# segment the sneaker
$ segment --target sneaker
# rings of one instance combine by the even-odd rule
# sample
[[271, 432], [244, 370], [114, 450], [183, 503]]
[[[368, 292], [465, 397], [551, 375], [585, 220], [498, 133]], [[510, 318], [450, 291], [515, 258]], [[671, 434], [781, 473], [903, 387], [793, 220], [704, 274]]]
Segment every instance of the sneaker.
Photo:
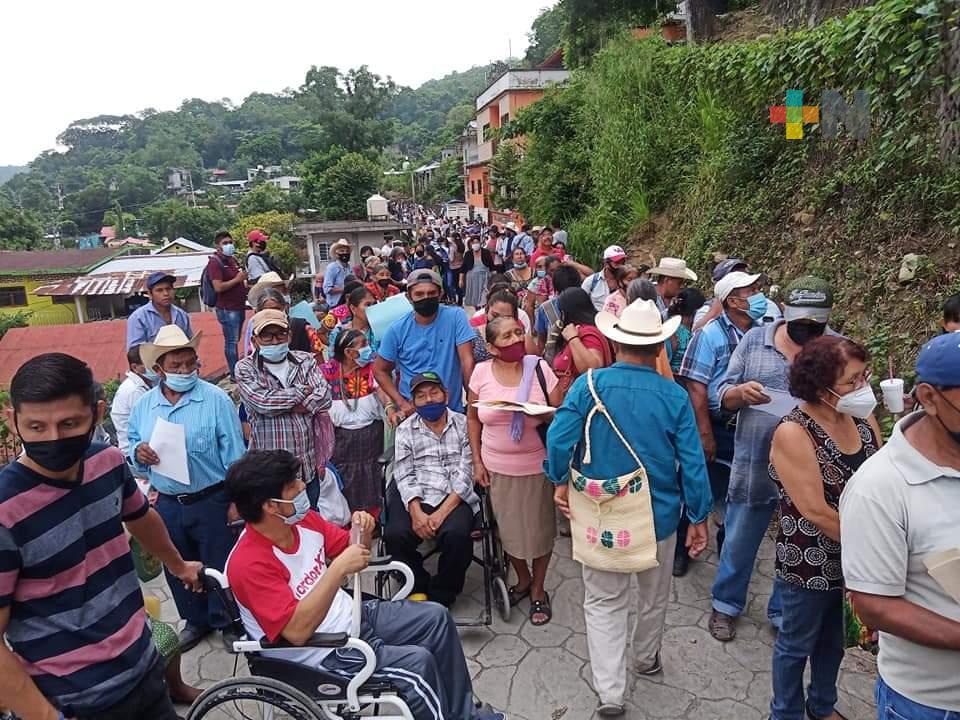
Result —
[[202, 627], [188, 624], [178, 634], [179, 648], [182, 654], [194, 648], [208, 635], [213, 631], [212, 628], [205, 626]]
[[713, 610], [709, 619], [708, 626], [711, 636], [715, 639], [721, 642], [728, 642], [734, 639], [736, 635], [735, 624], [735, 617]]
[[642, 665], [638, 663], [635, 663], [635, 672], [640, 675], [646, 676], [650, 676], [658, 674], [662, 672], [662, 666], [659, 651], [655, 656], [655, 657], [652, 663], [647, 665]]
[[602, 717], [619, 717], [625, 715], [625, 707], [623, 704], [613, 703], [601, 703], [597, 709], [597, 714]]
[[476, 716], [476, 720], [508, 720], [508, 716], [504, 712], [493, 710], [488, 708]]

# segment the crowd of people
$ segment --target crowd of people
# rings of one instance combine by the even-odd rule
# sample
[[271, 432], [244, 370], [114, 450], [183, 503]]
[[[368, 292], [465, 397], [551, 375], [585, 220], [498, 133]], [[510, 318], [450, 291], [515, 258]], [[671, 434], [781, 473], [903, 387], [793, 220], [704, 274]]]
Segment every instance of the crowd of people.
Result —
[[[477, 704], [449, 609], [465, 588], [482, 496], [488, 495], [512, 574], [508, 600], [540, 627], [554, 618], [547, 582], [557, 534], [570, 534], [574, 560], [583, 565], [583, 611], [598, 714], [623, 716], [630, 675], [662, 674], [661, 647], [671, 586], [713, 542], [718, 556], [708, 628], [716, 642], [735, 642], [759, 552], [769, 527], [776, 526], [776, 579], [768, 588], [767, 616], [776, 636], [772, 664], [771, 719], [834, 718], [846, 616], [853, 616], [879, 638], [878, 718], [960, 718], [960, 604], [956, 563], [929, 574], [930, 556], [960, 549], [960, 533], [948, 512], [960, 499], [960, 298], [946, 301], [942, 335], [923, 344], [908, 408], [884, 443], [866, 348], [831, 328], [834, 291], [825, 279], [803, 274], [774, 295], [768, 277], [733, 257], [712, 266], [708, 300], [685, 259], [665, 257], [654, 265], [633, 263], [620, 245], [604, 249], [597, 270], [573, 257], [559, 221], [545, 227], [467, 223], [404, 206], [419, 228], [377, 248], [339, 241], [313, 284], [314, 323], [290, 316], [290, 289], [266, 252], [270, 238], [255, 229], [243, 267], [228, 233], [219, 234], [207, 271], [236, 398], [201, 377], [198, 348], [204, 340], [174, 301], [174, 277], [158, 272], [145, 280], [149, 301], [127, 319], [127, 374], [110, 407], [118, 448], [92, 441], [106, 410], [87, 365], [57, 352], [26, 361], [11, 382], [12, 419], [24, 453], [0, 474], [0, 632], [0, 703], [24, 719], [173, 717], [171, 660], [161, 660], [152, 642], [126, 532], [162, 563], [183, 626], [175, 645], [183, 653], [216, 631], [230, 647], [237, 640], [214, 594], [198, 594], [200, 565], [227, 571], [248, 636], [300, 645], [313, 633], [350, 630], [351, 602], [342, 583], [367, 564], [374, 535], [413, 572], [414, 590], [405, 603], [365, 603], [362, 636], [375, 646], [379, 673], [397, 683], [415, 718], [505, 718], [505, 713]], [[347, 653], [305, 648], [289, 651], [293, 661], [344, 673], [357, 661]], [[402, 293], [411, 310], [375, 334], [370, 308]], [[394, 449], [391, 482], [383, 488], [379, 454]], [[426, 540], [439, 552], [433, 573], [422, 555]]]

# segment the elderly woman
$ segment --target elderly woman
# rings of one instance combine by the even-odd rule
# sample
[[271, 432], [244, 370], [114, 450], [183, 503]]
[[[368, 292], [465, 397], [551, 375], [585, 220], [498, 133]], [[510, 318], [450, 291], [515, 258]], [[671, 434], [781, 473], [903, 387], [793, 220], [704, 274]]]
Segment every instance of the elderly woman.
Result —
[[319, 368], [331, 389], [332, 403], [329, 414], [334, 426], [334, 449], [330, 461], [338, 471], [343, 482], [343, 493], [352, 511], [364, 510], [375, 516], [379, 515], [381, 498], [380, 473], [377, 459], [384, 442], [384, 414], [393, 427], [396, 423], [396, 412], [386, 395], [377, 387], [373, 373], [374, 352], [363, 332], [353, 329], [344, 329], [332, 344], [332, 358]]
[[473, 459], [475, 481], [489, 488], [503, 546], [518, 578], [517, 584], [510, 589], [511, 605], [530, 596], [529, 621], [536, 626], [547, 624], [553, 616], [549, 596], [543, 588], [556, 531], [551, 485], [544, 474], [545, 447], [538, 428], [545, 417], [475, 406], [476, 401], [513, 400], [557, 407], [560, 401], [557, 379], [547, 364], [537, 356], [526, 354], [524, 329], [514, 317], [506, 316], [488, 321], [485, 330], [487, 348], [492, 358], [475, 366], [469, 385], [468, 431]]
[[366, 312], [367, 308], [376, 303], [376, 299], [366, 286], [360, 286], [350, 292], [345, 303], [348, 313], [348, 317], [329, 333], [328, 347], [332, 349], [335, 345], [338, 335], [345, 330], [350, 329], [362, 332], [365, 336], [374, 353], [378, 350], [379, 340], [375, 337], [367, 319]]
[[[794, 359], [789, 371], [790, 393], [803, 402], [783, 418], [774, 435], [770, 455], [770, 478], [780, 487], [780, 520], [776, 544], [776, 584], [782, 602], [782, 622], [775, 642], [772, 669], [773, 694], [770, 716], [773, 720], [800, 720], [804, 718], [832, 718], [837, 697], [836, 679], [843, 656], [843, 576], [841, 562], [839, 500], [847, 482], [868, 457], [881, 447], [879, 426], [871, 414], [877, 402], [869, 383], [866, 349], [839, 336], [825, 336], [806, 343]], [[803, 675], [808, 659], [811, 665], [810, 684], [804, 699]]]
[[461, 270], [460, 282], [464, 297], [463, 304], [469, 307], [478, 308], [486, 304], [486, 293], [489, 275], [494, 271], [494, 257], [490, 250], [482, 246], [479, 238], [472, 238], [469, 251], [464, 254]]
[[577, 377], [589, 369], [597, 369], [610, 366], [613, 361], [612, 349], [609, 342], [597, 329], [595, 322], [597, 312], [587, 292], [579, 287], [563, 290], [558, 299], [558, 307], [561, 331], [556, 343], [557, 352], [553, 361], [553, 369], [559, 379], [562, 396], [564, 396]]
[[394, 295], [399, 294], [400, 290], [392, 280], [389, 267], [385, 264], [378, 264], [372, 270], [372, 275], [371, 280], [367, 282], [365, 286], [370, 293], [377, 302], [381, 302]]

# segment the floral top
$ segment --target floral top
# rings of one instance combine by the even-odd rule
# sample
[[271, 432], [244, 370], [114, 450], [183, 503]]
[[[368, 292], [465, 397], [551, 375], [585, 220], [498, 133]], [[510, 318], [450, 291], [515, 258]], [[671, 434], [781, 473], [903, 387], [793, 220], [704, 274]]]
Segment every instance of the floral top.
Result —
[[343, 378], [341, 364], [334, 359], [320, 365], [320, 371], [330, 387], [332, 403], [329, 413], [335, 427], [349, 429], [358, 429], [382, 418], [382, 409], [376, 393], [377, 387], [374, 376], [372, 364], [359, 368]]
[[[782, 484], [774, 466], [771, 462], [769, 468], [770, 477], [780, 490], [780, 514], [776, 545], [776, 574], [782, 580], [806, 589], [825, 591], [844, 588], [840, 544], [825, 535], [796, 508]], [[793, 422], [805, 428], [814, 444], [826, 501], [831, 508], [838, 510], [841, 493], [849, 480], [864, 461], [878, 450], [879, 443], [868, 421], [854, 418], [863, 445], [855, 455], [846, 455], [837, 448], [833, 440], [813, 418], [798, 407], [782, 419], [780, 423]]]

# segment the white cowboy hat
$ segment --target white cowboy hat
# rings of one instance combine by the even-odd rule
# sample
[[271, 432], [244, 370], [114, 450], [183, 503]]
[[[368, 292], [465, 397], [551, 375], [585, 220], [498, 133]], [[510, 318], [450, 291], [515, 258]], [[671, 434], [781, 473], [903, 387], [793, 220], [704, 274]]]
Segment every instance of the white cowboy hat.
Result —
[[167, 325], [160, 328], [153, 342], [140, 345], [141, 360], [147, 369], [152, 369], [157, 365], [161, 356], [172, 351], [186, 348], [190, 348], [196, 351], [203, 332], [198, 330], [192, 338], [188, 338], [182, 329], [176, 325]]
[[338, 248], [343, 248], [352, 252], [352, 248], [350, 242], [344, 238], [340, 238], [331, 246], [329, 252], [334, 255]]
[[250, 288], [247, 301], [250, 306], [255, 309], [262, 294], [267, 288], [275, 287], [287, 284], [276, 271], [270, 271], [261, 275], [255, 284]]
[[687, 267], [685, 260], [677, 258], [663, 257], [657, 267], [651, 269], [647, 272], [652, 275], [658, 275], [679, 278], [694, 281], [698, 279], [697, 275]]
[[625, 308], [619, 318], [611, 312], [602, 311], [596, 315], [596, 326], [605, 337], [623, 345], [638, 346], [662, 343], [676, 332], [682, 319], [677, 315], [664, 322], [654, 301], [638, 299]]

